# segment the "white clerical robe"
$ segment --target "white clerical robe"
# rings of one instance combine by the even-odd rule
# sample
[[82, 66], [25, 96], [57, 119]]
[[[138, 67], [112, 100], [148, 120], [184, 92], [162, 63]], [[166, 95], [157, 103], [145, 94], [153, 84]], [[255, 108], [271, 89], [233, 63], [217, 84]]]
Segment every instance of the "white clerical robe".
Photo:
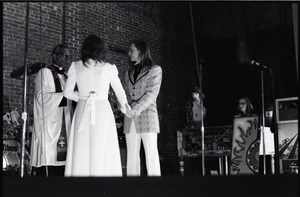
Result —
[[[58, 166], [65, 165], [65, 161], [57, 161], [57, 144], [61, 132], [63, 115], [64, 110], [65, 118], [66, 134], [68, 139], [71, 122], [71, 103], [68, 99], [68, 105], [64, 107], [58, 107], [63, 97], [63, 92], [56, 92], [54, 80], [51, 70], [47, 68], [42, 68], [37, 74], [35, 81], [34, 111], [34, 129], [32, 134], [31, 149], [31, 158], [30, 160], [31, 166], [38, 167], [47, 165], [52, 166]], [[64, 75], [58, 74], [61, 85], [62, 90], [64, 89], [65, 81]]]

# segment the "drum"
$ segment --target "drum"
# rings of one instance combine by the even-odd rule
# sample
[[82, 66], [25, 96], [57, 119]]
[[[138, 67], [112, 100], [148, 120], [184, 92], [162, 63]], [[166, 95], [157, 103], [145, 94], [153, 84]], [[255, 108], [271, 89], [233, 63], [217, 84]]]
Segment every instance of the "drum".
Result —
[[3, 138], [4, 140], [9, 139], [13, 140], [12, 139], [16, 140], [20, 135], [21, 134], [20, 129], [21, 129], [20, 122], [20, 115], [16, 108], [14, 111], [8, 112], [3, 115]]
[[[13, 175], [17, 175], [19, 174], [21, 159], [21, 143], [15, 140], [3, 140], [3, 151], [2, 149], [3, 155], [3, 164], [2, 169], [3, 167], [3, 172], [6, 172], [6, 174]], [[30, 162], [30, 156], [28, 151], [25, 146], [24, 157], [24, 174], [29, 175], [30, 175], [31, 171]]]
[[8, 124], [10, 124], [14, 126], [15, 127], [20, 125], [19, 120], [20, 122], [20, 114], [17, 110], [17, 109], [14, 110], [10, 112], [7, 112], [7, 113], [3, 115], [3, 121], [4, 121]]
[[18, 128], [12, 128], [8, 130], [4, 130], [3, 128], [3, 140], [18, 140], [19, 136], [20, 138], [21, 132], [21, 127], [16, 127]]

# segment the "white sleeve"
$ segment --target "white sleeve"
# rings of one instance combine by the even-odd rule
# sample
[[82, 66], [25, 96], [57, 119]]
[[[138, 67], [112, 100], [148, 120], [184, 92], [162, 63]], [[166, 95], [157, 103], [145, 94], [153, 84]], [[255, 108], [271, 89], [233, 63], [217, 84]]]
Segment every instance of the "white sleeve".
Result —
[[118, 75], [118, 71], [116, 66], [114, 65], [112, 65], [111, 74], [111, 78], [110, 82], [111, 86], [114, 91], [119, 102], [121, 106], [121, 110], [123, 108], [127, 105], [127, 100], [125, 92], [121, 83], [120, 79]]
[[37, 125], [43, 122], [44, 118], [45, 122], [49, 120], [56, 111], [63, 97], [63, 92], [55, 92], [55, 85], [52, 73], [51, 73], [50, 69], [46, 68], [42, 68], [37, 74], [35, 80], [35, 85], [34, 106], [34, 115], [35, 127], [39, 128], [35, 130], [36, 136], [35, 140], [39, 139], [42, 132], [42, 127]]
[[51, 73], [50, 69], [46, 68], [43, 68], [37, 73], [35, 81], [35, 107], [38, 109], [43, 109], [43, 108], [47, 109], [45, 115], [44, 113], [44, 118], [47, 119], [47, 117], [54, 113], [54, 112], [58, 107], [63, 97], [63, 92], [55, 92], [55, 85], [52, 73]]
[[73, 62], [70, 67], [68, 71], [68, 77], [66, 81], [65, 87], [63, 93], [65, 97], [71, 100], [73, 100], [77, 102], [79, 98], [79, 95], [77, 91], [74, 91], [76, 83], [76, 73], [75, 66], [74, 62]]

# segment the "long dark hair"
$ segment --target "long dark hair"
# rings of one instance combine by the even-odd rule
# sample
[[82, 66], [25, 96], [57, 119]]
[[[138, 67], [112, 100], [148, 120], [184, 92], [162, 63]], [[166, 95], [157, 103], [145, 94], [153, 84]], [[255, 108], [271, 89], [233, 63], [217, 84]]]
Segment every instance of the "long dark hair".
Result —
[[193, 87], [192, 87], [190, 92], [189, 95], [189, 101], [192, 102], [193, 100], [192, 92], [193, 93], [198, 93], [199, 95], [200, 100], [203, 100], [205, 97], [202, 91], [199, 87], [195, 86]]
[[247, 97], [241, 97], [238, 99], [238, 103], [240, 100], [245, 100], [246, 104], [246, 110], [245, 114], [242, 114], [238, 106], [238, 114], [242, 115], [243, 116], [249, 116], [253, 114], [253, 110], [254, 110], [251, 100]]
[[134, 40], [130, 41], [129, 46], [132, 44], [134, 44], [136, 48], [140, 51], [140, 57], [141, 59], [140, 64], [143, 68], [144, 66], [148, 67], [151, 67], [153, 65], [153, 61], [151, 57], [150, 49], [148, 43], [142, 39], [136, 39], [138, 40]]
[[94, 60], [101, 61], [105, 61], [106, 57], [106, 54], [107, 50], [106, 45], [102, 39], [96, 35], [92, 34], [93, 35], [89, 35], [84, 41], [81, 48], [81, 59], [85, 66], [85, 63], [89, 58]]

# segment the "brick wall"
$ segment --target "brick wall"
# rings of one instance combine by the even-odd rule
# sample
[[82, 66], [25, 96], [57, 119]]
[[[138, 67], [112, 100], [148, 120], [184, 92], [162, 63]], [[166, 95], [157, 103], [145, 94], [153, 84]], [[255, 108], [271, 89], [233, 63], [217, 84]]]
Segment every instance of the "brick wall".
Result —
[[[117, 65], [122, 81], [128, 66], [127, 50], [129, 41], [136, 38], [143, 38], [149, 41], [152, 54], [154, 61], [163, 67], [163, 81], [160, 94], [157, 101], [160, 116], [161, 130], [159, 137], [159, 149], [164, 163], [174, 165], [170, 161], [177, 157], [176, 138], [176, 129], [182, 127], [185, 122], [184, 110], [185, 95], [186, 91], [192, 83], [187, 68], [194, 66], [191, 26], [190, 21], [186, 22], [181, 19], [189, 17], [189, 11], [183, 12], [188, 6], [183, 3], [175, 3], [171, 6], [164, 2], [108, 3], [93, 2], [89, 3], [75, 2], [37, 2], [30, 4], [28, 39], [28, 50], [26, 64], [31, 64], [37, 62], [51, 63], [51, 52], [54, 46], [63, 40], [70, 45], [73, 59], [78, 61], [82, 41], [89, 34], [97, 34], [105, 40], [110, 50], [108, 56], [109, 61]], [[13, 70], [24, 65], [26, 8], [27, 3], [13, 2], [5, 2], [3, 6], [3, 96], [4, 100], [3, 107], [4, 112], [16, 108], [22, 112], [23, 102], [23, 77], [15, 79], [9, 76]], [[31, 81], [28, 85], [29, 96], [28, 113], [32, 115], [33, 107], [34, 79], [35, 74], [27, 78]], [[174, 167], [168, 166], [168, 170]]]

